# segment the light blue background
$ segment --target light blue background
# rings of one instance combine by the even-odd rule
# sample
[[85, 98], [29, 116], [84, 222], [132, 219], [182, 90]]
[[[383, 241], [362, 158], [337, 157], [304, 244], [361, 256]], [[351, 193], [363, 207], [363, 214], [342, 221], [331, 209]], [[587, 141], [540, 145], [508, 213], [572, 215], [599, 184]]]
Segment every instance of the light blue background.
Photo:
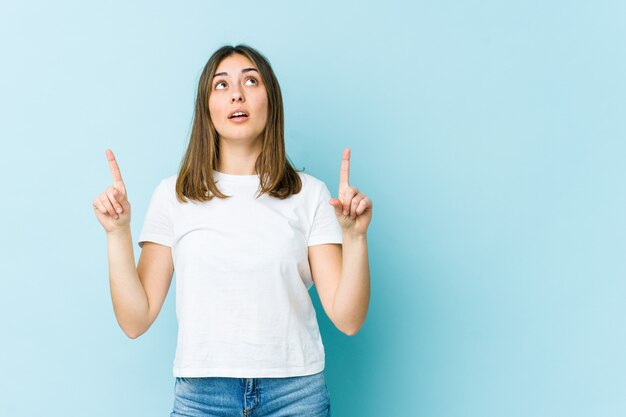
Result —
[[130, 195], [135, 258], [140, 257], [136, 242], [153, 189], [163, 177], [175, 174], [188, 140], [198, 77], [209, 55], [222, 44], [249, 43], [271, 60], [284, 92], [287, 151], [294, 164], [321, 179], [336, 193], [342, 149], [352, 148], [351, 182], [374, 200], [374, 216], [369, 232], [372, 294], [368, 319], [356, 337], [346, 337], [332, 326], [312, 289], [327, 356], [326, 369], [334, 416], [626, 416], [626, 232], [625, 141], [626, 7], [622, 1], [575, 2], [570, 1], [252, 2], [94, 2], [66, 1], [1, 1], [0, 5], [0, 136], [2, 140], [2, 279], [0, 301], [3, 335], [0, 350], [0, 416], [167, 416], [172, 409], [174, 380], [171, 371], [176, 339], [173, 285], [154, 327], [137, 340], [127, 339], [115, 320], [110, 297], [105, 233], [92, 212], [92, 199], [112, 183], [104, 149], [114, 150]]

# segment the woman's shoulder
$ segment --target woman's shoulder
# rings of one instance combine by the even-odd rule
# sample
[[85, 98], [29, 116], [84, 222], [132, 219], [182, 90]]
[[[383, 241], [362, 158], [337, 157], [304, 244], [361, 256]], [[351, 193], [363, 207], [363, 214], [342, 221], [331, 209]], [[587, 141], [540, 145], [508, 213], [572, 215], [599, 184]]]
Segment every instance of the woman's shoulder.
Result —
[[160, 196], [162, 198], [166, 198], [175, 195], [177, 175], [172, 175], [167, 177], [161, 178], [158, 183], [154, 187], [154, 194]]
[[300, 171], [297, 171], [302, 181], [303, 189], [313, 193], [318, 192], [323, 188], [327, 186], [324, 181], [311, 174]]
[[175, 188], [178, 175], [176, 174], [169, 176], [162, 179], [161, 182], [165, 185], [169, 187], [173, 187]]

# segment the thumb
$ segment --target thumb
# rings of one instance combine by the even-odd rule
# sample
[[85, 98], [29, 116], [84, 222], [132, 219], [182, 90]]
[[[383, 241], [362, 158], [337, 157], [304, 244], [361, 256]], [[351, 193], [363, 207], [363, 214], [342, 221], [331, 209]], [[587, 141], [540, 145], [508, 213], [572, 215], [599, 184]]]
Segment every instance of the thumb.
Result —
[[114, 188], [113, 194], [117, 201], [121, 204], [125, 211], [128, 207], [128, 203], [127, 196], [125, 192], [120, 192], [119, 190], [115, 189]]
[[336, 216], [339, 218], [343, 217], [343, 205], [340, 200], [339, 200], [335, 198], [331, 198], [328, 203], [334, 208]]
[[123, 183], [122, 182], [118, 182], [113, 185], [113, 187], [117, 192], [117, 196], [120, 197], [126, 197], [126, 189]]
[[120, 201], [120, 205], [121, 204], [124, 211], [127, 212], [129, 211], [131, 206], [130, 207], [130, 203], [125, 197], [124, 199]]

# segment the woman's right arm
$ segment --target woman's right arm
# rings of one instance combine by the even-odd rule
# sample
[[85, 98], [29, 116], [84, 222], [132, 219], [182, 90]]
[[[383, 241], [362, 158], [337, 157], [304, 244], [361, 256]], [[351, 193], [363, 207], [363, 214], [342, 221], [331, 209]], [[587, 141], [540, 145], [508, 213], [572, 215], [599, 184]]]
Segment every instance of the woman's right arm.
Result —
[[120, 326], [127, 336], [134, 339], [147, 331], [157, 317], [168, 291], [173, 273], [173, 261], [170, 247], [150, 242], [144, 243], [137, 268], [135, 264], [130, 224], [131, 208], [118, 166], [112, 151], [106, 151], [113, 178], [114, 184], [93, 200], [93, 207], [96, 217], [107, 233], [108, 247], [108, 258], [110, 289], [115, 315]]
[[146, 332], [157, 318], [169, 289], [173, 273], [173, 261], [170, 247], [151, 242], [144, 242], [137, 268], [135, 266], [132, 239], [129, 227], [107, 233], [108, 242], [109, 276], [111, 293], [114, 310], [118, 323], [127, 336], [134, 339]]
[[135, 264], [130, 227], [124, 227], [107, 233], [108, 247], [108, 260], [110, 289], [115, 315], [120, 326], [127, 336], [134, 339], [145, 332], [148, 313], [148, 299], [138, 274]]

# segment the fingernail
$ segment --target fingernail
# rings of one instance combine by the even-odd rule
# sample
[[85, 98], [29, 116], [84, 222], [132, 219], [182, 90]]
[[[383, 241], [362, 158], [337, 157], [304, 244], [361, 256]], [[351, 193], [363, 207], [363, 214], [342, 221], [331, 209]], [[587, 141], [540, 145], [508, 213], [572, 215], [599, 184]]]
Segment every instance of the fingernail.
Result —
[[122, 208], [120, 207], [119, 207], [115, 210], [119, 213], [123, 212], [122, 211]]
[[114, 214], [114, 218], [117, 219], [120, 217], [116, 214], [115, 216]]

